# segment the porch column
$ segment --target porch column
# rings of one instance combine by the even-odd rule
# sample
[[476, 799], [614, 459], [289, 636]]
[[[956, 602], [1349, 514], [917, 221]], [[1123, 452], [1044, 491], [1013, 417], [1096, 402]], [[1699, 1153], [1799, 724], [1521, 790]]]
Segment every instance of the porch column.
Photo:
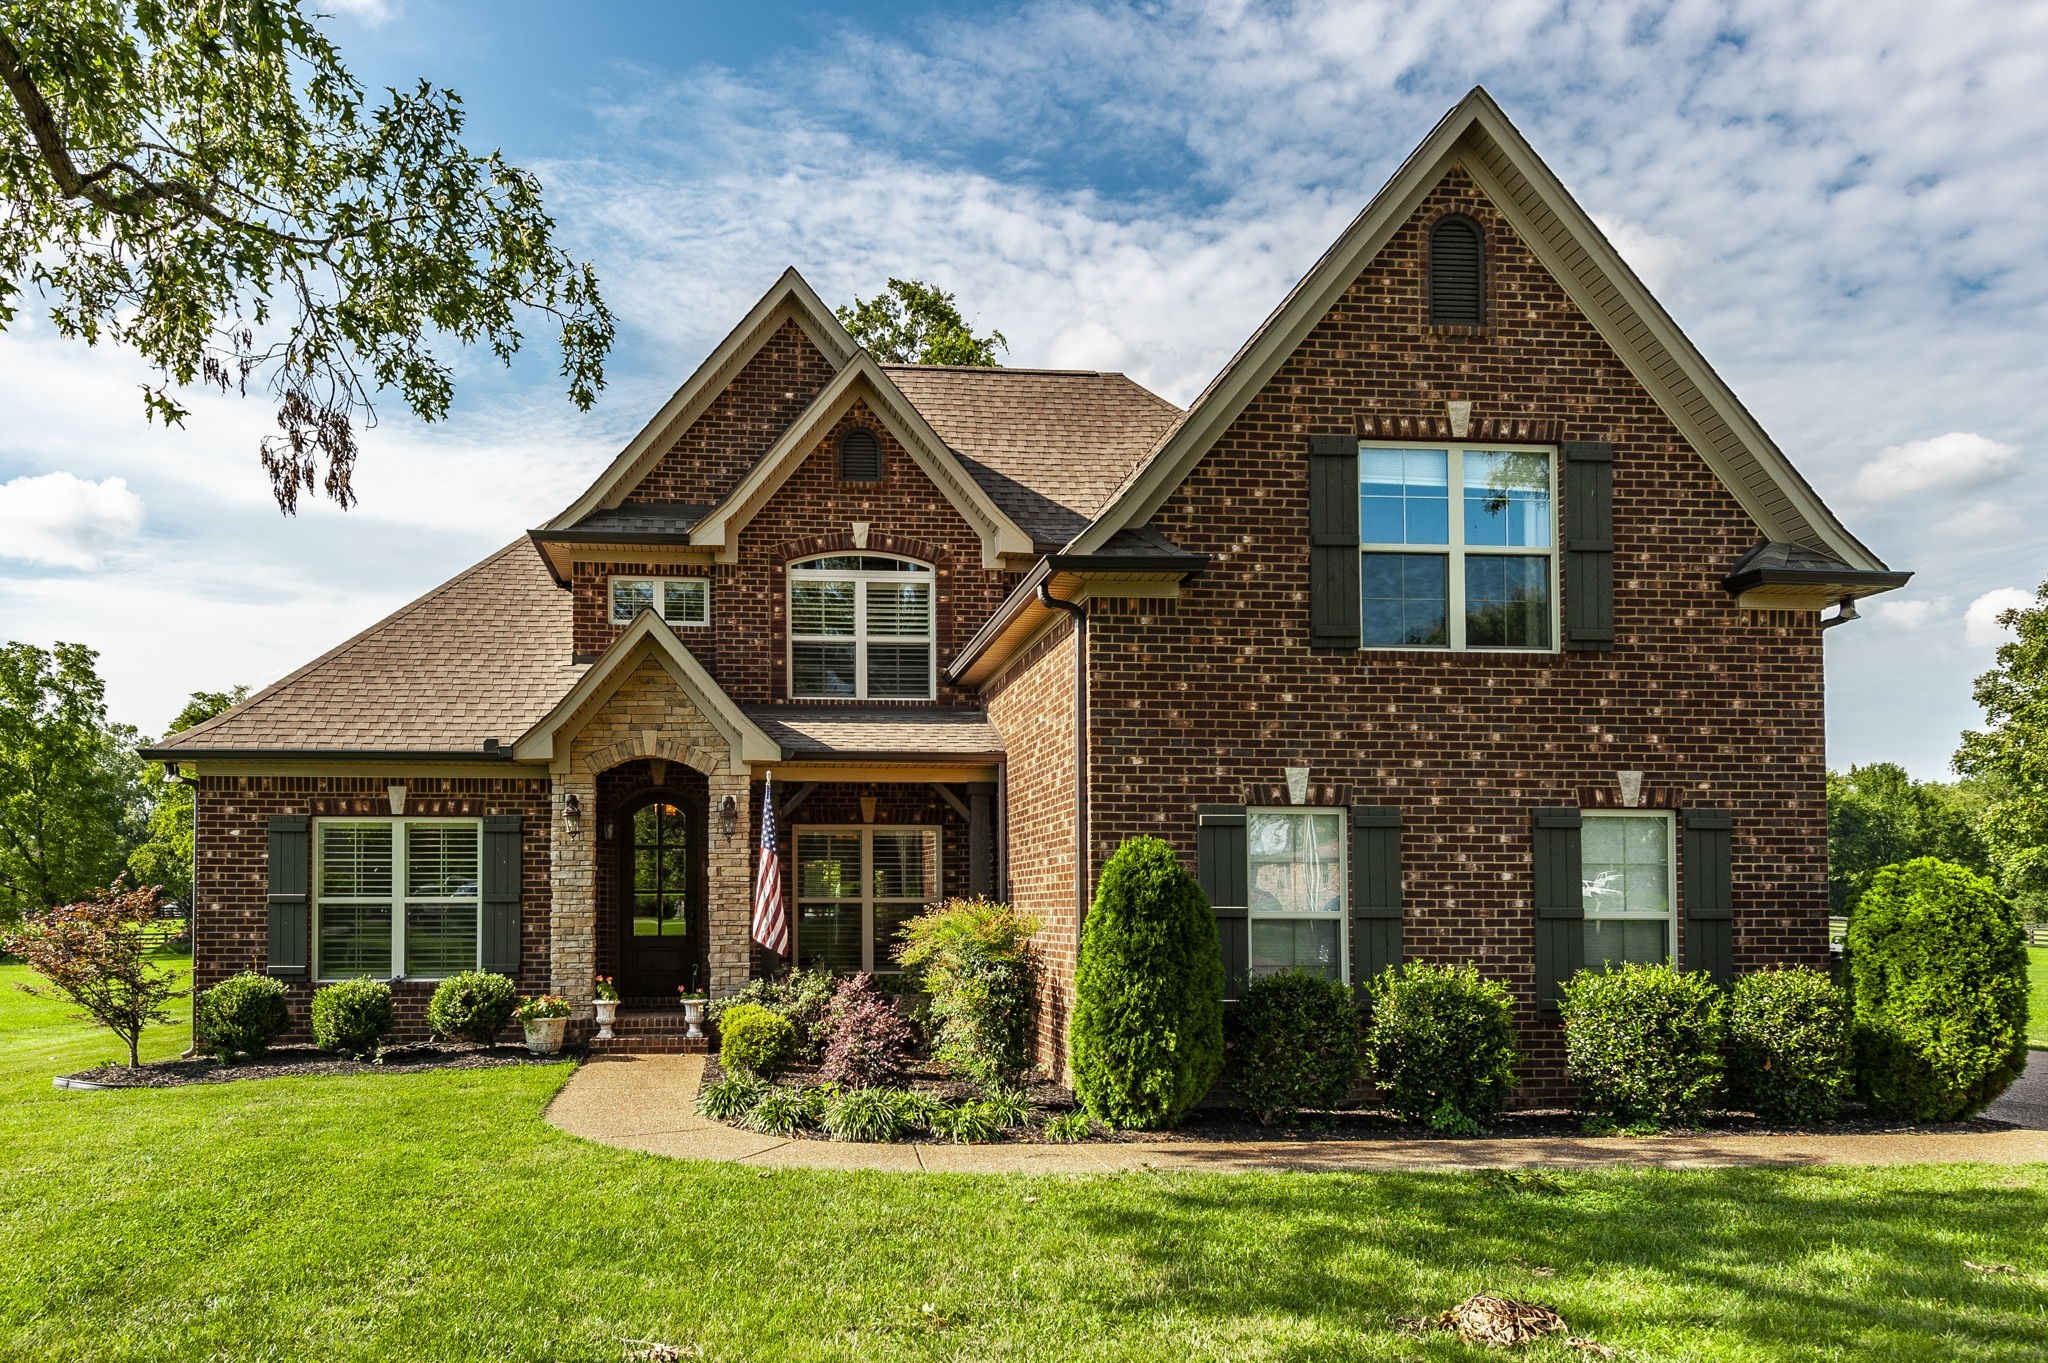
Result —
[[992, 897], [998, 896], [995, 821], [995, 784], [990, 781], [968, 784], [968, 865], [970, 894]]
[[[757, 821], [750, 802], [750, 778], [746, 773], [732, 774], [722, 762], [707, 774], [710, 813], [709, 846], [706, 858], [709, 980], [707, 987], [711, 997], [726, 997], [738, 993], [750, 977], [753, 858], [752, 845]], [[720, 810], [728, 796], [734, 801], [739, 815], [730, 834], [721, 830]]]
[[[552, 882], [550, 917], [550, 991], [568, 998], [578, 1019], [594, 1017], [597, 907], [595, 893], [596, 779], [588, 773], [557, 773], [553, 777], [551, 826]], [[562, 809], [572, 794], [583, 812], [573, 831]]]

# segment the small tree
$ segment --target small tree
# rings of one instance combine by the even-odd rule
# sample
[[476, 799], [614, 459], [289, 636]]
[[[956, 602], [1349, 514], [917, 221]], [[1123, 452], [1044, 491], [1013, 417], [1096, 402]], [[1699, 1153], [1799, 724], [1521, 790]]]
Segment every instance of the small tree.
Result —
[[1040, 925], [1038, 918], [984, 898], [950, 900], [903, 924], [899, 960], [920, 973], [937, 1027], [935, 1058], [984, 1083], [1013, 1080], [1028, 1064], [1033, 1000], [1030, 942]]
[[148, 940], [142, 929], [156, 918], [157, 890], [153, 887], [124, 889], [119, 879], [96, 897], [27, 916], [21, 928], [5, 937], [4, 948], [50, 982], [49, 989], [17, 984], [22, 991], [39, 996], [68, 998], [84, 1011], [78, 1017], [109, 1029], [127, 1045], [129, 1067], [139, 1066], [139, 1038], [146, 1024], [173, 1021], [163, 1005], [189, 992], [177, 986], [177, 971], [150, 963]]
[[890, 278], [885, 293], [836, 308], [835, 313], [851, 335], [881, 362], [996, 367], [996, 351], [1007, 350], [1007, 341], [999, 330], [977, 338], [957, 307], [954, 295], [920, 281]]

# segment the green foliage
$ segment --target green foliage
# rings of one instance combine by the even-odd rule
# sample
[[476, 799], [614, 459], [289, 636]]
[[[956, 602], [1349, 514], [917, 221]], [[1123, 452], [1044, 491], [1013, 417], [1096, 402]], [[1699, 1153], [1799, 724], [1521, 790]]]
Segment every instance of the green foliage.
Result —
[[1304, 1110], [1334, 1107], [1349, 1095], [1360, 1069], [1359, 1016], [1353, 993], [1346, 985], [1303, 970], [1254, 978], [1247, 984], [1230, 1020], [1238, 1094], [1263, 1124], [1287, 1121]]
[[2017, 913], [1986, 878], [1931, 858], [1921, 858], [1877, 873], [1848, 929], [1858, 1088], [1877, 1111], [1923, 1121], [1950, 1121], [1975, 1113], [1999, 1095], [2025, 1069], [2028, 998], [2027, 955]]
[[1013, 1124], [1004, 1120], [1006, 1113], [984, 1101], [970, 1099], [938, 1115], [930, 1125], [934, 1133], [943, 1135], [958, 1144], [975, 1144], [988, 1143], [1000, 1139], [1006, 1127]]
[[1007, 349], [1007, 341], [999, 330], [977, 338], [957, 307], [954, 295], [922, 282], [890, 278], [886, 293], [837, 308], [834, 313], [856, 341], [883, 363], [938, 364], [995, 367], [997, 351]]
[[[0, 924], [19, 922], [26, 913], [87, 900], [117, 878], [142, 831], [141, 765], [132, 753], [138, 738], [132, 729], [107, 721], [104, 684], [96, 670], [97, 652], [82, 645], [59, 643], [47, 650], [25, 643], [0, 644]], [[0, 239], [5, 237], [5, 216], [0, 214]]]
[[851, 1088], [886, 1086], [899, 1081], [914, 1064], [917, 1038], [914, 1029], [871, 975], [859, 974], [841, 981], [828, 1014], [829, 1036], [819, 1071], [825, 1081]]
[[1156, 1130], [1176, 1125], [1212, 1085], [1221, 1066], [1223, 969], [1212, 911], [1199, 885], [1162, 839], [1141, 837], [1125, 841], [1104, 866], [1083, 932], [1069, 1036], [1076, 1097], [1093, 1117], [1109, 1126]]
[[311, 1004], [311, 1035], [319, 1048], [360, 1059], [373, 1059], [395, 1028], [392, 992], [386, 983], [364, 977], [331, 984], [317, 990]]
[[789, 1019], [796, 1028], [799, 1059], [817, 1061], [826, 1042], [828, 1030], [827, 1014], [840, 981], [830, 970], [820, 967], [790, 971], [778, 977], [750, 979], [736, 995], [711, 1001], [706, 1012], [712, 1022], [721, 1024], [725, 1014], [733, 1008], [748, 1005], [760, 1006]]
[[435, 988], [425, 1016], [433, 1033], [445, 1037], [457, 1037], [488, 1046], [509, 1025], [519, 1000], [513, 980], [492, 972], [468, 971], [446, 978]]
[[1044, 1138], [1052, 1143], [1075, 1143], [1089, 1139], [1093, 1133], [1093, 1124], [1086, 1111], [1076, 1110], [1049, 1118], [1044, 1125]]
[[727, 1011], [719, 1026], [721, 1066], [729, 1072], [744, 1072], [771, 1080], [796, 1059], [798, 1042], [795, 1026], [786, 1018], [759, 1005], [744, 1005]]
[[25, 993], [66, 998], [83, 1010], [77, 1017], [109, 1029], [127, 1046], [130, 1067], [139, 1064], [139, 1042], [146, 1025], [172, 1021], [165, 1004], [186, 994], [178, 971], [154, 966], [149, 959], [150, 941], [146, 929], [157, 917], [157, 893], [153, 886], [128, 891], [117, 881], [93, 897], [45, 911], [28, 913], [17, 930], [0, 938], [0, 946], [50, 983], [50, 990], [21, 984]]
[[819, 1123], [812, 1104], [805, 1091], [772, 1084], [764, 1089], [744, 1115], [741, 1123], [749, 1130], [776, 1136], [791, 1136]]
[[281, 982], [254, 972], [242, 972], [199, 994], [195, 1038], [201, 1049], [225, 1062], [241, 1056], [259, 1056], [291, 1025], [286, 988]]
[[1569, 1072], [1581, 1087], [1586, 1111], [1618, 1123], [1691, 1124], [1701, 1117], [1720, 1089], [1724, 1064], [1721, 1053], [1725, 1032], [1726, 999], [1705, 972], [1684, 972], [1667, 965], [1626, 964], [1606, 972], [1581, 971], [1564, 985], [1561, 1004]]
[[1026, 1123], [1030, 1116], [1030, 1103], [1023, 1090], [1002, 1086], [991, 1086], [977, 1102], [1004, 1129], [1017, 1127]]
[[390, 387], [425, 421], [447, 414], [454, 367], [434, 349], [437, 342], [482, 343], [504, 364], [520, 346], [526, 313], [554, 321], [567, 391], [581, 409], [595, 401], [614, 328], [591, 269], [555, 248], [538, 181], [494, 152], [477, 156], [462, 145], [462, 100], [423, 81], [370, 103], [302, 0], [218, 0], [202, 5], [104, 0], [18, 0], [0, 25], [0, 202], [0, 328], [25, 284], [40, 291], [62, 336], [130, 347], [158, 372], [143, 401], [150, 419], [176, 423], [186, 414], [170, 390], [200, 382], [227, 392], [269, 387], [282, 433], [259, 446], [281, 509], [293, 510], [300, 487], [350, 505], [355, 425], [373, 422], [372, 391]]
[[1366, 1064], [1382, 1101], [1400, 1117], [1447, 1133], [1473, 1134], [1488, 1128], [1505, 1109], [1513, 1087], [1518, 1056], [1512, 998], [1502, 983], [1481, 977], [1474, 965], [1442, 966], [1412, 962], [1386, 971], [1370, 983], [1370, 1008], [1366, 1034]]
[[1728, 1089], [1736, 1102], [1771, 1122], [1808, 1123], [1832, 1119], [1849, 1084], [1851, 1053], [1851, 1018], [1848, 995], [1823, 971], [1796, 968], [1762, 970], [1738, 978], [1731, 992], [1728, 1011]]
[[1987, 849], [1975, 823], [1982, 802], [1970, 789], [1934, 782], [1915, 782], [1900, 765], [1887, 762], [1851, 768], [1847, 774], [1829, 773], [1827, 778], [1830, 897], [1834, 913], [1848, 916], [1878, 869], [1920, 856], [1937, 856], [1981, 871], [1987, 869]]
[[1994, 666], [1976, 679], [1973, 694], [1987, 721], [1984, 729], [1965, 732], [1954, 760], [1957, 771], [1982, 783], [1990, 801], [1979, 823], [2002, 892], [2034, 920], [2048, 922], [2048, 582], [2040, 584], [2034, 604], [2003, 613], [1999, 619], [2015, 636], [1998, 648]]
[[520, 999], [511, 1011], [511, 1019], [523, 1026], [530, 1023], [570, 1017], [573, 1008], [567, 997], [557, 994], [543, 994]]
[[837, 1094], [827, 1103], [823, 1121], [824, 1128], [834, 1137], [845, 1141], [886, 1142], [900, 1140], [908, 1129], [898, 1090], [881, 1087], [851, 1089]]
[[[145, 777], [144, 788], [152, 792], [144, 841], [129, 854], [127, 864], [130, 877], [135, 883], [157, 885], [166, 899], [187, 907], [193, 903], [194, 787], [185, 780], [150, 782]], [[227, 710], [247, 697], [250, 688], [240, 685], [227, 692], [194, 692], [166, 730], [165, 736], [182, 732]]]
[[985, 898], [951, 899], [902, 925], [900, 962], [917, 972], [928, 995], [937, 1034], [934, 1058], [983, 1084], [1013, 1080], [1028, 1065], [1033, 1005], [1031, 942], [1041, 920]]
[[742, 1119], [772, 1086], [766, 1081], [750, 1073], [729, 1071], [719, 1080], [701, 1087], [694, 1104], [697, 1113], [712, 1120], [734, 1122]]

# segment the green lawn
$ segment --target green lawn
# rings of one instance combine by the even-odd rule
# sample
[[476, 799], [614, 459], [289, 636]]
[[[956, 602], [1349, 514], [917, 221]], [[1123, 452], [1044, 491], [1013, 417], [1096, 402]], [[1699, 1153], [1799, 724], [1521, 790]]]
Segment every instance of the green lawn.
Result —
[[2029, 974], [2031, 993], [2028, 1031], [2030, 1047], [2048, 1051], [2048, 948], [2030, 948]]
[[[175, 1091], [94, 1094], [54, 1091], [50, 1075], [110, 1057], [115, 1046], [62, 1019], [61, 1007], [0, 990], [0, 1340], [4, 1359], [616, 1360], [620, 1334], [700, 1344], [707, 1359], [1499, 1359], [1445, 1337], [1407, 1340], [1387, 1317], [1431, 1313], [1478, 1289], [1531, 1296], [1557, 1306], [1574, 1328], [1642, 1359], [2039, 1359], [2048, 1323], [2048, 1168], [1670, 1173], [1636, 1170], [1535, 1180], [1472, 1176], [1197, 1175], [1006, 1178], [777, 1172], [670, 1161], [583, 1144], [544, 1126], [541, 1110], [568, 1067], [248, 1082]], [[152, 1055], [176, 1052], [184, 1038], [167, 1030], [147, 1043]], [[2018, 1265], [2020, 1275], [1977, 1274], [1963, 1260]], [[1552, 1344], [1517, 1357], [1582, 1358]]]

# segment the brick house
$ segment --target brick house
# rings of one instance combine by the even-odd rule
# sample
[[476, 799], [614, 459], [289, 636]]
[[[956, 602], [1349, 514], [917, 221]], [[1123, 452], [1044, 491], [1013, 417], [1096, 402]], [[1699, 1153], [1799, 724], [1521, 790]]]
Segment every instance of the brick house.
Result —
[[1822, 613], [1903, 583], [1833, 517], [1482, 90], [1449, 114], [1185, 412], [1116, 373], [883, 365], [859, 349], [794, 270], [777, 282], [579, 499], [556, 518], [229, 712], [150, 752], [197, 775], [196, 983], [255, 968], [290, 982], [298, 1018], [316, 982], [358, 974], [397, 978], [403, 1025], [415, 1029], [435, 977], [479, 965], [588, 1006], [600, 973], [648, 1008], [691, 986], [722, 996], [782, 962], [749, 942], [750, 886], [770, 775], [799, 962], [886, 971], [894, 925], [936, 897], [985, 891], [1045, 918], [1041, 1060], [1061, 1065], [1077, 933], [1099, 865], [1125, 837], [1152, 833], [1177, 846], [1208, 889], [1232, 977], [1299, 966], [1358, 981], [1396, 960], [1476, 961], [1520, 997], [1533, 1094], [1557, 1088], [1562, 1063], [1544, 1005], [1580, 963], [1667, 958], [1719, 973], [1826, 958]]

